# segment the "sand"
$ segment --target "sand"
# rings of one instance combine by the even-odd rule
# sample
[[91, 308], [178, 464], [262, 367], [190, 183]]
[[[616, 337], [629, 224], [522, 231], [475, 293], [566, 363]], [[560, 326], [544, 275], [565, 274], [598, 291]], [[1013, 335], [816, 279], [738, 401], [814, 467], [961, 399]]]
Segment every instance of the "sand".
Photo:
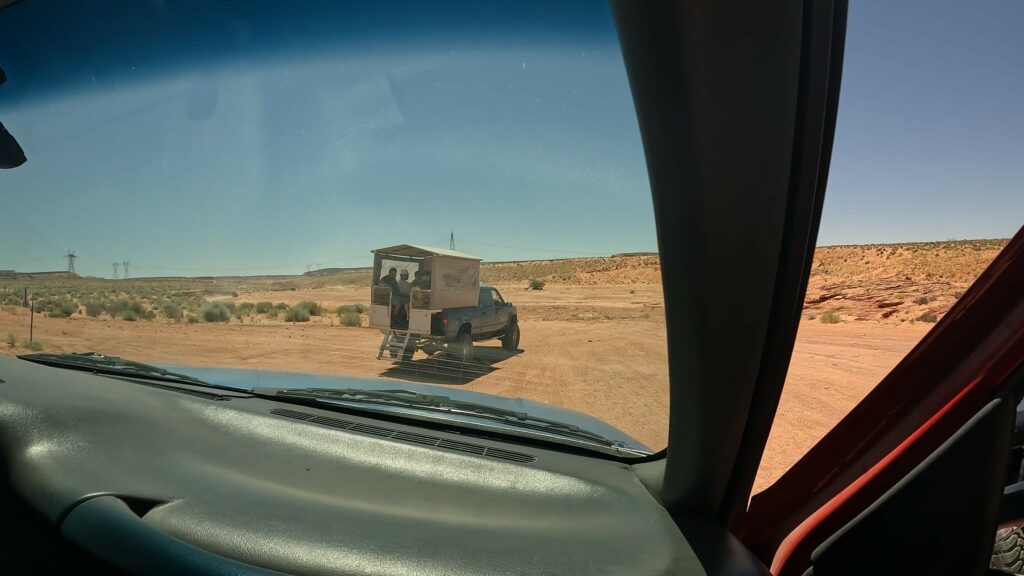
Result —
[[[289, 324], [264, 320], [213, 324], [184, 324], [162, 320], [131, 322], [75, 315], [70, 318], [35, 317], [35, 337], [50, 351], [96, 351], [146, 362], [323, 373], [424, 382], [544, 402], [587, 413], [609, 422], [656, 450], [666, 445], [668, 396], [665, 328], [660, 285], [597, 286], [581, 284], [548, 286], [544, 291], [525, 291], [521, 285], [499, 285], [504, 297], [519, 306], [522, 337], [519, 354], [504, 352], [496, 340], [478, 345], [479, 364], [461, 371], [419, 353], [411, 364], [396, 370], [392, 362], [374, 360], [382, 334], [369, 328], [339, 326], [336, 316], [315, 318], [308, 324]], [[844, 415], [916, 344], [932, 324], [852, 321], [831, 325], [805, 319], [801, 325], [783, 398], [754, 489], [762, 489], [785, 470]], [[366, 288], [344, 286], [283, 292], [242, 294], [236, 301], [288, 301], [315, 300], [327, 307], [367, 300]], [[0, 334], [27, 338], [28, 312], [17, 307], [0, 309]], [[26, 349], [3, 345], [2, 354], [26, 353]]]

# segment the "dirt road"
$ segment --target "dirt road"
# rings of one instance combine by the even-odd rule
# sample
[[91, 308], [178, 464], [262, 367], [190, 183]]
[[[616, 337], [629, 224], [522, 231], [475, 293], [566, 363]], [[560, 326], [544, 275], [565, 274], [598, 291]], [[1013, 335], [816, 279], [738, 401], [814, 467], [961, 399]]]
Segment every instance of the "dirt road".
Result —
[[[431, 382], [459, 382], [465, 389], [539, 401], [589, 413], [616, 426], [657, 450], [666, 443], [668, 396], [664, 321], [660, 286], [554, 286], [539, 292], [499, 285], [506, 299], [519, 306], [522, 332], [521, 353], [507, 354], [494, 341], [481, 346], [482, 367], [465, 371], [456, 378], [437, 374], [445, 368], [419, 354], [409, 368], [396, 370], [387, 362], [373, 360], [382, 335], [371, 329], [338, 326], [335, 317], [320, 317], [305, 325], [250, 319], [246, 322], [185, 324], [161, 321], [139, 322], [84, 317], [54, 318], [35, 316], [35, 337], [50, 351], [98, 351], [140, 361], [322, 373]], [[872, 388], [924, 334], [931, 325], [854, 322], [830, 325], [805, 320], [802, 324], [784, 395], [755, 488], [762, 488], [786, 469]], [[243, 294], [239, 301], [314, 299], [328, 307], [366, 301], [365, 288], [333, 287], [299, 292]], [[9, 307], [0, 312], [0, 336], [27, 337], [28, 314], [23, 309]], [[3, 354], [27, 352], [4, 344]]]

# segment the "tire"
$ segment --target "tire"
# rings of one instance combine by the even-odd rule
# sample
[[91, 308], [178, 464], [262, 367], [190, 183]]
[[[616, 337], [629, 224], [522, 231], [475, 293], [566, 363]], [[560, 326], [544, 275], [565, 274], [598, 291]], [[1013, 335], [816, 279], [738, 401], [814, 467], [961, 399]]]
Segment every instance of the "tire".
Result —
[[471, 335], [468, 331], [462, 331], [457, 336], [455, 340], [449, 344], [449, 350], [458, 361], [465, 363], [469, 362], [473, 357], [473, 341]]
[[1016, 574], [1024, 574], [1024, 530], [1020, 527], [1015, 527], [998, 530], [990, 564], [990, 568]]
[[513, 320], [510, 324], [505, 333], [501, 339], [501, 345], [504, 350], [513, 351], [518, 349], [520, 338], [520, 331], [517, 321]]

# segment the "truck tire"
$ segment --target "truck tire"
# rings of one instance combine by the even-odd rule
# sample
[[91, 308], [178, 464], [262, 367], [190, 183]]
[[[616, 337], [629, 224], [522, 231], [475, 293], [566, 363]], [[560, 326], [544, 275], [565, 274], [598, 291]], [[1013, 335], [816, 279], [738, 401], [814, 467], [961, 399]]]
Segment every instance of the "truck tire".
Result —
[[470, 361], [473, 356], [473, 341], [470, 332], [466, 331], [461, 331], [457, 336], [455, 340], [450, 343], [448, 349], [457, 360], [465, 363]]
[[996, 540], [993, 551], [990, 568], [1016, 574], [1024, 574], [1024, 532], [1020, 526], [998, 530], [996, 534]]
[[520, 331], [517, 320], [513, 320], [508, 327], [504, 335], [502, 336], [501, 341], [502, 348], [506, 350], [513, 351], [518, 349], [520, 338]]

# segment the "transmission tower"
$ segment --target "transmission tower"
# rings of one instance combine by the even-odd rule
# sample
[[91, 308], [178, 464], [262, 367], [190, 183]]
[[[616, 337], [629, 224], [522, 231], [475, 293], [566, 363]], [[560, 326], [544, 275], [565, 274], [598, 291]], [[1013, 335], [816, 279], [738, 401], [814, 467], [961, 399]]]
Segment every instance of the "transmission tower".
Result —
[[450, 248], [451, 250], [455, 250], [454, 232], [452, 231], [450, 235]]
[[129, 264], [130, 262], [126, 260], [122, 262], [123, 268], [123, 278], [128, 280], [129, 276]]
[[118, 277], [118, 271], [119, 263], [115, 261], [116, 262], [112, 262], [113, 272], [113, 279], [117, 279]]
[[67, 254], [63, 257], [68, 260], [68, 273], [74, 273], [75, 271], [74, 261], [77, 257], [73, 251], [69, 249]]

